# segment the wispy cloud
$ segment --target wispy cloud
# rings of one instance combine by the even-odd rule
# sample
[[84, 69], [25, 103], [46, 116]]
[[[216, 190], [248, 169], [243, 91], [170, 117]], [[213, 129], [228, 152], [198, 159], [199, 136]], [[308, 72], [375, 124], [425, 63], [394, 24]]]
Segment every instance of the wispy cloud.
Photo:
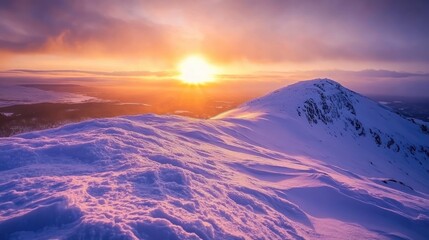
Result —
[[94, 71], [72, 70], [43, 70], [21, 69], [11, 69], [13, 70], [1, 71], [0, 74], [5, 74], [18, 75], [22, 74], [41, 75], [65, 76], [70, 75], [82, 75], [103, 76], [107, 76], [111, 77], [115, 76], [120, 77], [170, 77], [177, 76], [177, 72], [171, 71], [114, 71], [110, 72], [106, 71]]
[[[242, 90], [245, 88], [247, 92], [253, 92], [256, 96], [298, 81], [306, 80], [323, 77], [334, 79], [344, 85], [360, 93], [374, 95], [412, 96], [423, 97], [428, 97], [429, 87], [429, 73], [420, 72], [418, 73], [412, 72], [368, 69], [360, 71], [331, 70], [309, 71], [286, 71], [255, 72], [247, 74], [221, 74], [216, 77], [219, 81], [209, 88], [213, 88], [215, 86], [220, 89], [229, 89], [229, 91], [235, 91], [240, 94], [236, 89]], [[88, 85], [106, 84], [122, 86], [128, 84], [136, 84], [141, 86], [176, 87], [180, 86], [180, 82], [176, 79], [177, 73], [173, 71], [127, 71], [121, 72], [99, 71], [63, 70], [47, 70], [13, 69], [15, 70], [0, 71], [0, 85], [5, 84], [50, 83], [74, 83]], [[141, 79], [153, 80], [155, 81], [140, 81]]]

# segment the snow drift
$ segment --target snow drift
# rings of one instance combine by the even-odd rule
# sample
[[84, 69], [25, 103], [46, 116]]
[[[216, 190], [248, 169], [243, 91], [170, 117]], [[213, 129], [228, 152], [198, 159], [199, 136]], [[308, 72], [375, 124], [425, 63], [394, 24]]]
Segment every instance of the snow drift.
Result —
[[49, 130], [29, 133], [0, 140], [0, 239], [276, 239], [429, 239], [429, 135], [421, 125], [405, 119], [382, 106], [341, 86], [332, 80], [319, 79], [298, 83], [276, 91], [209, 120], [202, 120], [173, 116], [145, 115], [93, 120]]

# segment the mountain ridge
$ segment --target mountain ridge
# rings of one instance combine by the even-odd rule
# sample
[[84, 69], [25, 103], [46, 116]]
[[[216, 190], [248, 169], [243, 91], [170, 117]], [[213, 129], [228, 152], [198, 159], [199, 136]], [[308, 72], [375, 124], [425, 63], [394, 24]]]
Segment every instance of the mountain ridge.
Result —
[[[214, 119], [240, 119], [243, 115], [250, 116], [256, 116], [254, 120], [261, 118], [270, 122], [274, 122], [274, 125], [291, 124], [295, 128], [300, 128], [300, 134], [306, 131], [318, 131], [317, 135], [327, 134], [337, 138], [343, 139], [348, 136], [361, 142], [366, 140], [385, 151], [391, 151], [391, 155], [402, 159], [414, 161], [429, 174], [429, 133], [423, 129], [423, 125], [406, 119], [382, 105], [375, 102], [357, 93], [345, 88], [335, 81], [328, 79], [315, 79], [308, 81], [303, 81], [280, 89], [244, 104], [235, 109], [219, 115]], [[247, 116], [243, 119], [252, 119]], [[306, 119], [308, 124], [304, 123]]]

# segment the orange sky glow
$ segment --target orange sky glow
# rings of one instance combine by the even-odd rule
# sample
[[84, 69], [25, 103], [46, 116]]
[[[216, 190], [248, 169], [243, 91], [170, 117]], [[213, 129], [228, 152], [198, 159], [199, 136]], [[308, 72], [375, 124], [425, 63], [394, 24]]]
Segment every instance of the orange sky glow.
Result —
[[[125, 80], [147, 81], [178, 80], [178, 64], [187, 57], [197, 54], [202, 56], [217, 68], [216, 81], [242, 81], [246, 83], [256, 81], [265, 81], [273, 87], [304, 79], [318, 77], [337, 77], [337, 80], [359, 90], [371, 89], [372, 85], [392, 79], [391, 83], [396, 84], [395, 72], [407, 72], [413, 77], [424, 77], [429, 66], [429, 31], [420, 31], [427, 28], [427, 15], [421, 4], [386, 4], [382, 2], [360, 1], [346, 4], [333, 2], [295, 3], [288, 1], [226, 1], [222, 0], [198, 1], [80, 1], [32, 1], [18, 0], [14, 1], [3, 1], [0, 5], [2, 20], [0, 27], [0, 77], [19, 76], [56, 77], [60, 75], [65, 78], [81, 76]], [[369, 78], [356, 73], [367, 71], [385, 71], [381, 78], [379, 72]], [[418, 82], [415, 89], [427, 88], [429, 84], [421, 79], [414, 80]], [[20, 72], [14, 70], [36, 70]], [[345, 79], [344, 70], [349, 73]]]

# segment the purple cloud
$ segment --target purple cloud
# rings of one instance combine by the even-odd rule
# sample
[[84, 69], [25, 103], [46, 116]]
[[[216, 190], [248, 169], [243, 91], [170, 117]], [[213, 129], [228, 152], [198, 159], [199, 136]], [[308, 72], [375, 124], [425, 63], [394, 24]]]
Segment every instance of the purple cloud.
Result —
[[38, 1], [20, 0], [2, 0], [0, 4], [0, 51], [13, 53], [48, 52], [72, 54], [96, 54], [116, 56], [131, 56], [167, 59], [176, 58], [188, 52], [201, 51], [217, 59], [224, 61], [233, 61], [245, 59], [256, 62], [306, 61], [319, 60], [353, 61], [410, 62], [429, 63], [429, 1], [402, 1], [398, 0], [326, 1], [239, 0], [235, 1], [139, 1], [135, 0], [113, 1], [88, 1], [42, 0]]

